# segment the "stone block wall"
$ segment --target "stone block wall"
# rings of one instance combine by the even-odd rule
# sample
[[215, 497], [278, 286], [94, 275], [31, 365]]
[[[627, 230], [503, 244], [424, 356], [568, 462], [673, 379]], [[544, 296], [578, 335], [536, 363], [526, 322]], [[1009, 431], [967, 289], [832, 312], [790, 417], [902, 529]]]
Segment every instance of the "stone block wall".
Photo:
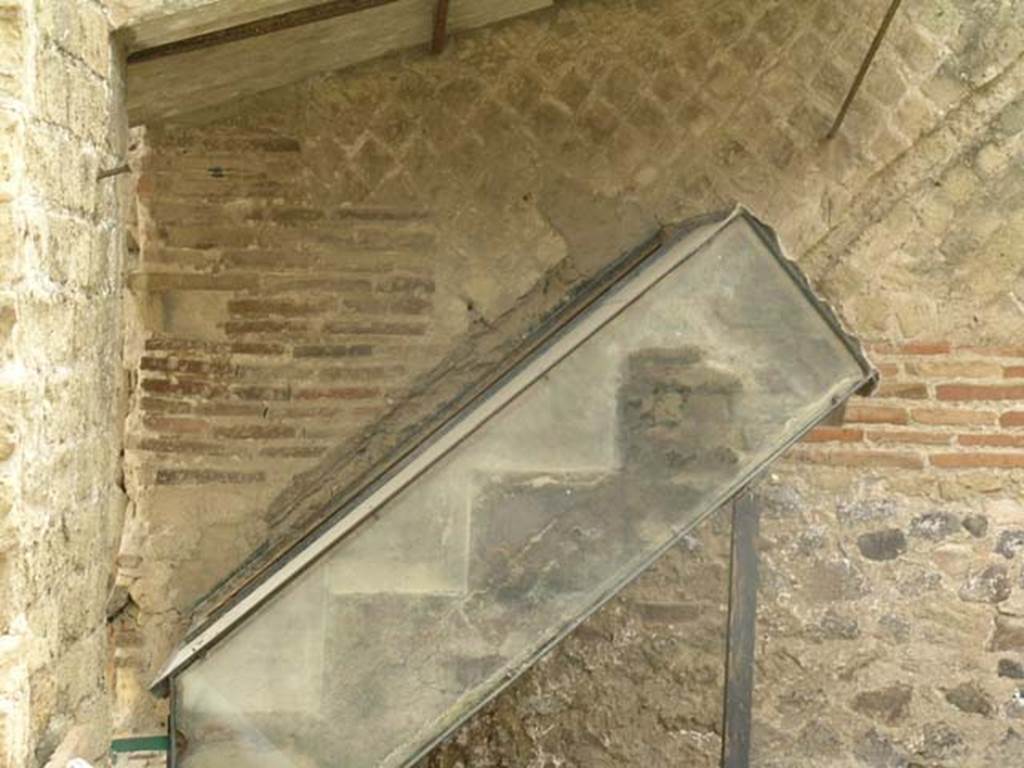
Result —
[[[566, 0], [550, 11], [456, 38], [441, 58], [412, 52], [148, 129], [140, 150], [138, 252], [130, 268], [132, 394], [126, 473], [135, 511], [122, 550], [123, 609], [116, 620], [119, 728], [139, 732], [161, 729], [163, 710], [142, 690], [179, 635], [195, 601], [249, 557], [306, 525], [323, 503], [462, 385], [472, 381], [579, 282], [666, 224], [739, 200], [776, 226], [793, 256], [871, 348], [886, 380], [876, 400], [851, 406], [846, 425], [818, 430], [781, 466], [768, 494], [758, 721], [759, 765], [787, 765], [812, 752], [828, 765], [943, 761], [984, 766], [1010, 726], [1010, 652], [985, 650], [989, 631], [1010, 606], [961, 599], [972, 569], [1001, 565], [1013, 590], [1016, 560], [987, 550], [1012, 528], [1019, 475], [1015, 345], [1024, 333], [1023, 286], [1013, 248], [1021, 232], [1020, 124], [1024, 25], [1019, 4], [945, 2], [902, 10], [840, 138], [822, 141], [886, 3], [660, 0], [639, 5]], [[548, 765], [713, 764], [717, 753], [726, 529], [719, 521], [671, 554], [432, 758], [435, 765]], [[944, 692], [977, 686], [990, 705], [987, 716], [955, 708]], [[950, 546], [972, 567], [929, 572], [932, 549]], [[869, 703], [886, 678], [900, 679], [895, 716]], [[942, 611], [975, 616], [961, 640], [940, 632]], [[958, 521], [944, 539], [919, 536], [933, 510]], [[880, 503], [888, 515], [853, 524], [843, 510]], [[987, 415], [984, 424], [944, 423], [973, 411]], [[961, 524], [983, 515], [990, 523], [980, 537]], [[932, 666], [912, 661], [919, 648]]]
[[120, 76], [116, 53], [110, 45], [107, 7], [98, 1], [5, 0], [0, 5], [0, 428], [0, 765], [9, 768], [65, 764], [72, 755], [103, 761], [110, 742], [110, 711], [105, 607], [124, 509], [120, 464], [122, 420], [121, 229], [118, 220], [118, 179], [97, 180], [98, 173], [123, 161], [124, 146], [114, 118], [120, 98]]

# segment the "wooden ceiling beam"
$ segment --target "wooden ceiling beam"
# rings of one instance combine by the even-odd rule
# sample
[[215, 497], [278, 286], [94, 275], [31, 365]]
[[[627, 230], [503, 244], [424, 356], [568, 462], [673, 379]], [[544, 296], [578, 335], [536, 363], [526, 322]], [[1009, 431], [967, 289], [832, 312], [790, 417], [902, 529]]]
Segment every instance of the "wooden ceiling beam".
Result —
[[147, 61], [237, 41], [326, 20], [385, 4], [396, 0], [331, 0], [316, 5], [275, 14], [265, 17], [129, 52], [127, 58], [129, 64]]
[[435, 13], [434, 29], [431, 50], [436, 55], [444, 51], [447, 39], [447, 26], [448, 18], [449, 0], [437, 0], [437, 5]]
[[116, 31], [128, 54], [142, 50], [157, 47], [271, 17], [320, 5], [329, 0], [110, 0], [116, 22]]
[[250, 20], [218, 32], [210, 32], [138, 51], [128, 59], [126, 100], [130, 125], [152, 123], [226, 103], [237, 98], [282, 86], [327, 72], [342, 69], [399, 50], [435, 43], [440, 27], [442, 40], [449, 32], [475, 28], [550, 6], [554, 0], [448, 0], [443, 18], [439, 18], [437, 0], [336, 0], [299, 10], [293, 11], [260, 21]]

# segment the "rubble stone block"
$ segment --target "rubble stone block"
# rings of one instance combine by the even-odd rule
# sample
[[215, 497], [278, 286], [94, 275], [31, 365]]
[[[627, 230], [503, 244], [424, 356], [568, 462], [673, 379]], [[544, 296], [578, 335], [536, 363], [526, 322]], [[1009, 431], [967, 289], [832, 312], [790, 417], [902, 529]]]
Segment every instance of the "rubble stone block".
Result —
[[857, 538], [857, 545], [862, 555], [869, 560], [878, 561], [894, 560], [907, 551], [906, 537], [900, 529], [891, 528], [862, 534]]

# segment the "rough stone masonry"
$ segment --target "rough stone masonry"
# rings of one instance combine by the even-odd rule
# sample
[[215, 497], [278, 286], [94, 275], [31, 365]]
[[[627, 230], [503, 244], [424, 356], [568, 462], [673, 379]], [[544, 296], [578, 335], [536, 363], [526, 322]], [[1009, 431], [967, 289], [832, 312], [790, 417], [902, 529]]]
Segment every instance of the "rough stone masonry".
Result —
[[[929, 3], [902, 12], [842, 134], [833, 144], [821, 141], [885, 4], [658, 1], [637, 6], [581, 1], [462, 37], [439, 59], [416, 51], [148, 129], [140, 146], [138, 257], [128, 280], [137, 307], [130, 358], [139, 370], [129, 425], [128, 478], [136, 511], [120, 575], [132, 603], [117, 622], [120, 727], [159, 729], [162, 709], [150, 707], [140, 686], [168, 652], [194, 602], [259, 548], [287, 538], [460, 383], [470, 380], [573, 286], [662, 225], [740, 199], [774, 224], [816, 284], [871, 345], [885, 382], [876, 399], [850, 407], [845, 425], [818, 429], [767, 482], [755, 741], [758, 765], [995, 765], [1020, 751], [1021, 568], [1015, 543], [1021, 527], [1024, 287], [1018, 241], [1022, 231], [1022, 7], [1016, 3]], [[726, 530], [720, 522], [675, 551], [427, 762], [438, 766], [715, 765], [719, 744]]]
[[125, 503], [121, 479], [122, 389], [121, 384], [122, 240], [116, 179], [98, 183], [97, 174], [123, 157], [119, 57], [111, 42], [106, 6], [97, 1], [3, 0], [0, 4], [0, 534], [0, 767], [63, 765], [72, 754], [103, 761], [110, 739], [110, 697], [105, 610]]
[[[884, 1], [654, 0], [638, 4], [569, 0], [530, 17], [459, 36], [441, 58], [414, 51], [146, 129], [135, 145], [138, 203], [120, 212], [116, 182], [95, 179], [123, 158], [117, 53], [110, 45], [107, 9], [98, 0], [0, 0], [0, 371], [0, 486], [0, 766], [55, 765], [73, 751], [101, 763], [111, 728], [122, 735], [163, 731], [165, 708], [144, 690], [199, 599], [252, 554], [309, 525], [326, 497], [349, 484], [453, 392], [499, 360], [520, 333], [600, 267], [665, 224], [739, 199], [772, 223], [813, 281], [871, 347], [886, 380], [876, 400], [851, 406], [845, 425], [817, 430], [764, 483], [763, 567], [754, 736], [757, 766], [1012, 766], [1024, 750], [1024, 509], [1024, 278], [1020, 245], [1024, 228], [1024, 4], [1013, 0], [906, 2], [839, 138], [821, 140], [883, 12]], [[718, 520], [681, 545], [427, 761], [438, 766], [714, 765], [719, 748], [726, 526]], [[122, 353], [131, 402], [124, 469], [128, 514], [120, 486]], [[105, 677], [107, 612], [113, 636], [113, 703]], [[117, 551], [117, 581], [108, 605], [108, 577]], [[134, 234], [123, 267], [122, 224]]]

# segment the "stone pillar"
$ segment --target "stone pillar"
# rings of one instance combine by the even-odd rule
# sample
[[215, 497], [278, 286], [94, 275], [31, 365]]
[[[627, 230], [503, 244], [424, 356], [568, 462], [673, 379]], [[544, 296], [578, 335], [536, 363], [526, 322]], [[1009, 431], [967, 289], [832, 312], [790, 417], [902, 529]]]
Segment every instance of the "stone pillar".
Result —
[[76, 755], [102, 765], [109, 747], [105, 605], [124, 505], [120, 474], [121, 430], [121, 266], [123, 247], [118, 208], [118, 177], [98, 179], [100, 171], [118, 165], [124, 152], [120, 59], [110, 37], [109, 13], [104, 0], [0, 0], [0, 767], [62, 765]]

